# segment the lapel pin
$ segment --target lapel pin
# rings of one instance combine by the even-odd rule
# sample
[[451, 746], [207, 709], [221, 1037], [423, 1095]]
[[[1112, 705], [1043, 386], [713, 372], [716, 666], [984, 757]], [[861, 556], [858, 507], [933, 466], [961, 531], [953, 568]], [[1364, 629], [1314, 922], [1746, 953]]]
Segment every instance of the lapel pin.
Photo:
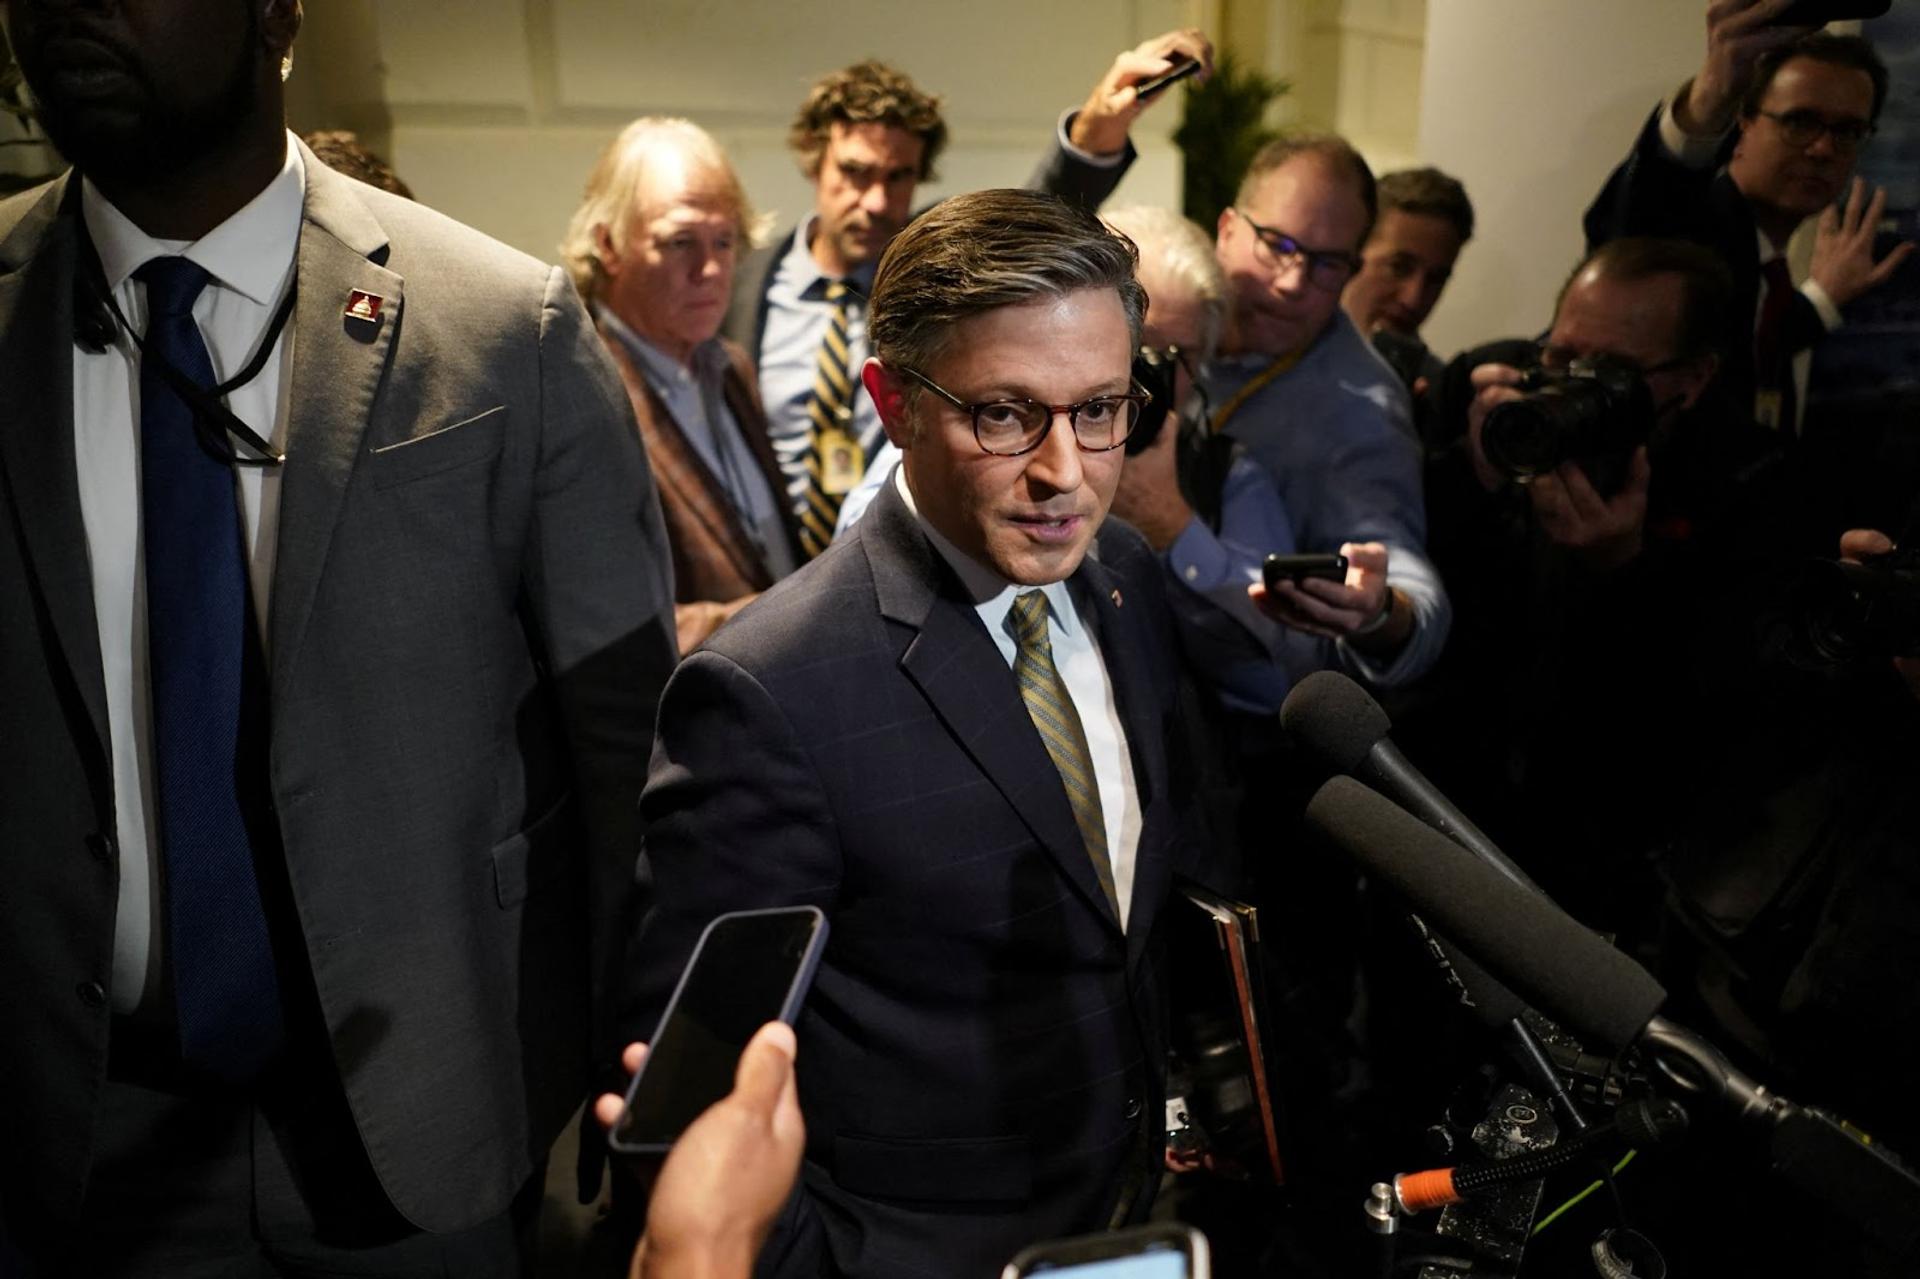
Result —
[[1117, 608], [1123, 606], [1123, 599], [1121, 591], [1117, 588], [1112, 590], [1110, 597], [1114, 606]]
[[380, 295], [356, 289], [350, 292], [343, 314], [345, 319], [358, 321], [369, 324], [378, 324], [385, 299]]

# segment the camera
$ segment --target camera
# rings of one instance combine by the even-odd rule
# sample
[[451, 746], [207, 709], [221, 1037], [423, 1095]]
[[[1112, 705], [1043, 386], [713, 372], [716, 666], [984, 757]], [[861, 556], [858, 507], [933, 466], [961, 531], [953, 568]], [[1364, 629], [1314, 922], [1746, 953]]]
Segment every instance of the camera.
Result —
[[1143, 347], [1136, 352], [1131, 371], [1132, 379], [1150, 394], [1151, 400], [1142, 410], [1124, 446], [1126, 456], [1137, 456], [1151, 447], [1173, 412], [1180, 355], [1176, 348], [1159, 349]]
[[1805, 664], [1824, 667], [1844, 666], [1862, 660], [1920, 656], [1920, 550], [1898, 550], [1857, 563], [1832, 559], [1807, 562], [1793, 583], [1790, 605], [1795, 656]]
[[1487, 415], [1479, 442], [1487, 461], [1500, 472], [1524, 483], [1569, 462], [1578, 464], [1598, 492], [1609, 496], [1623, 485], [1634, 449], [1646, 440], [1656, 414], [1651, 395], [1639, 370], [1627, 362], [1605, 357], [1573, 360], [1564, 370], [1535, 367], [1525, 372], [1519, 385], [1523, 398], [1498, 404]]

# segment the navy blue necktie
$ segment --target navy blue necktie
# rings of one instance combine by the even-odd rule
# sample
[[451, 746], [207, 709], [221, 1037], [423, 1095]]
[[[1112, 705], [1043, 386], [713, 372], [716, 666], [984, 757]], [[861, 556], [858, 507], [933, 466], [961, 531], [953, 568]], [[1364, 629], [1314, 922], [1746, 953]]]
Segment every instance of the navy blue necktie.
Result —
[[[149, 359], [142, 359], [140, 386], [142, 488], [156, 804], [166, 880], [168, 934], [182, 1059], [225, 1080], [244, 1081], [257, 1076], [284, 1040], [283, 1014], [247, 817], [262, 816], [263, 741], [248, 731], [261, 708], [258, 643], [249, 632], [248, 577], [232, 465], [205, 444], [189, 409]], [[187, 258], [162, 256], [134, 272], [146, 288], [150, 350], [202, 388], [216, 385], [209, 354], [190, 310], [210, 277]]]

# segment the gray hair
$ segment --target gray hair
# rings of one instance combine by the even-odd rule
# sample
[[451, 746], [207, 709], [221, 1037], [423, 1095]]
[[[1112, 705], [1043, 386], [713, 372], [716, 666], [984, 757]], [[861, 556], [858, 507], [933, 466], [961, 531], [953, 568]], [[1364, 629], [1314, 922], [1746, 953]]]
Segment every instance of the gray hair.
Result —
[[[1138, 254], [1131, 240], [1107, 228], [1092, 213], [1036, 191], [984, 190], [947, 199], [914, 220], [892, 240], [879, 262], [869, 306], [868, 334], [874, 354], [889, 367], [923, 369], [937, 359], [956, 324], [981, 313], [1087, 289], [1113, 289], [1126, 311], [1132, 348], [1138, 346], [1147, 295], [1135, 276]], [[910, 403], [918, 390], [909, 382]]]
[[616, 254], [623, 254], [650, 165], [669, 151], [686, 157], [696, 167], [714, 177], [735, 214], [742, 244], [751, 244], [764, 235], [766, 219], [755, 217], [739, 178], [721, 145], [703, 129], [684, 118], [651, 116], [635, 119], [604, 149], [589, 176], [581, 204], [573, 213], [560, 248], [561, 258], [583, 299], [591, 306], [605, 282], [599, 254], [599, 236], [603, 231]]
[[1149, 206], [1129, 206], [1106, 211], [1100, 216], [1108, 226], [1131, 239], [1137, 247], [1143, 274], [1154, 274], [1199, 301], [1202, 311], [1201, 349], [1194, 353], [1201, 364], [1212, 359], [1217, 347], [1227, 311], [1227, 292], [1225, 279], [1208, 233], [1194, 222], [1171, 209]]

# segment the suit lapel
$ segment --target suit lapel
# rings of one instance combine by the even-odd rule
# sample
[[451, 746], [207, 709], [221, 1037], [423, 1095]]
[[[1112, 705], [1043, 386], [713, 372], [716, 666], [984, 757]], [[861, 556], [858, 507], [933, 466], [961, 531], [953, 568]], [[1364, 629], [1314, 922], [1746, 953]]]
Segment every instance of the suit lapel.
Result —
[[1129, 965], [1138, 960], [1150, 935], [1159, 903], [1164, 899], [1172, 870], [1157, 820], [1148, 820], [1166, 772], [1162, 726], [1155, 711], [1163, 699], [1153, 677], [1150, 658], [1140, 645], [1141, 628], [1148, 623], [1144, 600], [1127, 601], [1120, 577], [1089, 555], [1071, 581], [1080, 613], [1093, 630], [1124, 728], [1141, 815], [1141, 829], [1136, 851], [1127, 930]]
[[[306, 152], [307, 195], [298, 252], [298, 284], [291, 396], [270, 627], [274, 690], [283, 693], [311, 612], [319, 578], [399, 321], [403, 298], [403, 278], [384, 267], [388, 238], [353, 190], [353, 184], [322, 166]], [[354, 290], [382, 298], [377, 322], [346, 318], [345, 309]]]
[[1005, 798], [1087, 904], [1117, 931], [1120, 927], [1099, 884], [1056, 769], [1028, 715], [1012, 673], [953, 574], [915, 522], [891, 483], [886, 485], [859, 526], [882, 615], [913, 630], [898, 661], [953, 737]]
[[683, 555], [709, 561], [716, 556], [727, 562], [733, 575], [753, 590], [763, 590], [772, 583], [770, 572], [719, 481], [635, 363], [618, 336], [603, 331], [601, 339], [612, 355], [635, 410], [646, 452], [664, 496], [671, 495], [663, 504], [694, 519], [702, 545], [683, 548]]
[[69, 175], [55, 182], [0, 246], [0, 381], [6, 401], [0, 412], [0, 472], [18, 516], [26, 554], [55, 639], [71, 673], [102, 751], [109, 741], [98, 630], [76, 468], [72, 399], [74, 299], [79, 219], [79, 183]]

